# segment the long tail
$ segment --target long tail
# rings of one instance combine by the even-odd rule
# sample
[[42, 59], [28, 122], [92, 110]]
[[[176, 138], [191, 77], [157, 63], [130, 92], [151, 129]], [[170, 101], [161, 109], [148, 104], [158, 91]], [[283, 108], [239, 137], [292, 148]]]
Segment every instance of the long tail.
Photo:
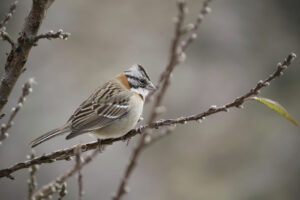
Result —
[[32, 149], [33, 148], [42, 143], [52, 138], [60, 135], [70, 131], [68, 126], [63, 126], [63, 127], [55, 129], [44, 134], [30, 142], [29, 145], [30, 145]]

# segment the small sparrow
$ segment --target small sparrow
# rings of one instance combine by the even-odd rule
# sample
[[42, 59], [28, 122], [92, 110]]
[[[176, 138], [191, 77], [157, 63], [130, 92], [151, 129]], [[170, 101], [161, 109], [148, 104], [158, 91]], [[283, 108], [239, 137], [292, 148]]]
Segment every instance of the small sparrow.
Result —
[[128, 70], [118, 75], [94, 91], [88, 99], [84, 101], [64, 125], [58, 128], [46, 133], [32, 141], [30, 145], [32, 148], [54, 137], [65, 133], [69, 133], [66, 137], [66, 139], [70, 139], [79, 135], [86, 133], [91, 133], [99, 139], [104, 139], [117, 138], [123, 136], [136, 125], [142, 113], [143, 109], [144, 101], [149, 92], [156, 89], [152, 82], [150, 81], [149, 77], [141, 65], [135, 64]]

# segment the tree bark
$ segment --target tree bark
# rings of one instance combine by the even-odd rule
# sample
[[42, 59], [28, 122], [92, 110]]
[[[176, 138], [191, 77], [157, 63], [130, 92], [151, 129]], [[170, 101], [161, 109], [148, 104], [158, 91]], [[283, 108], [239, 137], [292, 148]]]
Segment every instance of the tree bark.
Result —
[[17, 41], [16, 47], [12, 48], [7, 58], [5, 66], [5, 72], [1, 78], [0, 89], [0, 113], [8, 101], [9, 96], [21, 74], [25, 71], [25, 67], [24, 67], [26, 63], [31, 49], [35, 44], [34, 40], [37, 35], [39, 29], [45, 16], [47, 10], [54, 1], [55, 0], [33, 0], [32, 7], [30, 12], [25, 21], [24, 26]]

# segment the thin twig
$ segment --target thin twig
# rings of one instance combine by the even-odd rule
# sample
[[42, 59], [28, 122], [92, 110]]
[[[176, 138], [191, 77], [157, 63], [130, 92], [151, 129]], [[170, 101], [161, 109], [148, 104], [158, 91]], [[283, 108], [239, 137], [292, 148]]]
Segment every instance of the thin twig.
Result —
[[6, 41], [11, 45], [12, 49], [15, 49], [15, 45], [16, 45], [12, 38], [11, 37], [7, 32], [3, 31], [0, 30], [0, 39], [4, 41]]
[[[38, 165], [32, 165], [29, 169], [29, 174], [30, 176], [28, 182], [28, 200], [33, 200], [33, 198], [32, 198], [34, 193], [37, 186], [37, 182], [36, 177], [35, 175], [38, 169]], [[33, 149], [32, 152], [29, 156], [29, 159], [34, 159], [35, 155], [35, 153]]]
[[30, 78], [23, 86], [22, 93], [18, 101], [18, 105], [17, 106], [12, 108], [11, 114], [6, 124], [2, 124], [1, 126], [0, 133], [0, 142], [6, 139], [9, 135], [7, 131], [12, 127], [13, 123], [13, 121], [19, 111], [23, 105], [25, 101], [27, 96], [32, 92], [32, 84], [35, 82], [33, 78]]
[[[258, 94], [261, 89], [269, 85], [271, 81], [272, 81], [281, 75], [285, 69], [289, 66], [296, 57], [295, 53], [290, 53], [283, 63], [278, 63], [276, 70], [266, 79], [263, 81], [259, 81], [254, 88], [250, 89], [247, 93], [235, 99], [231, 102], [220, 107], [212, 106], [202, 113], [189, 116], [185, 117], [181, 117], [173, 119], [159, 120], [155, 122], [148, 124], [132, 130], [124, 136], [119, 138], [102, 140], [101, 143], [102, 146], [110, 145], [116, 142], [121, 141], [126, 141], [134, 136], [143, 132], [148, 128], [153, 129], [157, 129], [164, 126], [169, 126], [177, 124], [185, 124], [190, 121], [194, 121], [201, 122], [205, 117], [221, 112], [226, 112], [230, 108], [236, 107], [241, 108], [244, 102], [244, 100], [251, 96]], [[11, 173], [37, 164], [50, 163], [55, 162], [59, 160], [70, 160], [70, 157], [75, 156], [74, 151], [78, 146], [56, 151], [48, 154], [43, 155], [27, 161], [18, 163], [8, 168], [0, 170], [0, 178], [5, 177], [12, 178]], [[98, 148], [98, 141], [93, 142], [80, 145], [81, 151], [84, 152], [94, 149]]]
[[44, 186], [33, 195], [33, 199], [34, 198], [37, 200], [46, 198], [58, 191], [61, 191], [62, 185], [68, 179], [71, 177], [77, 172], [82, 169], [82, 168], [93, 160], [99, 152], [98, 148], [97, 150], [94, 150], [94, 152], [88, 156], [85, 157], [79, 165], [77, 164], [70, 170], [61, 176], [60, 176], [55, 180]]
[[10, 7], [9, 11], [2, 21], [0, 23], [0, 38], [1, 40], [9, 42], [12, 47], [12, 49], [14, 49], [16, 44], [15, 43], [13, 39], [11, 37], [6, 31], [6, 27], [5, 26], [11, 18], [13, 15], [16, 9], [16, 6], [18, 2], [16, 0]]
[[62, 200], [65, 195], [66, 197], [67, 192], [66, 187], [67, 187], [67, 183], [65, 182], [61, 185], [61, 189], [59, 193], [59, 197], [58, 200]]
[[190, 44], [191, 43], [196, 39], [197, 35], [197, 31], [199, 28], [199, 27], [203, 20], [204, 16], [210, 13], [211, 12], [211, 8], [209, 6], [209, 2], [210, 4], [211, 0], [207, 0], [203, 2], [203, 4], [202, 9], [201, 9], [199, 14], [196, 19], [196, 22], [192, 24], [191, 28], [192, 27], [188, 32], [188, 35], [186, 39], [181, 42], [181, 49], [184, 53], [185, 52], [187, 48]]
[[[183, 36], [182, 29], [184, 23], [186, 8], [186, 2], [182, 1], [179, 1], [177, 4], [178, 12], [178, 16], [174, 19], [175, 25], [174, 36], [171, 44], [170, 51], [170, 57], [169, 61], [165, 70], [161, 75], [159, 79], [158, 83], [156, 86], [157, 89], [160, 89], [160, 87], [167, 78], [168, 77], [169, 77], [172, 72], [178, 61], [177, 56], [178, 58], [177, 52], [178, 54], [177, 49], [180, 43], [181, 37]], [[146, 102], [148, 102], [154, 93], [156, 91], [154, 91], [148, 95], [146, 99]]]
[[48, 40], [60, 38], [59, 39], [67, 40], [70, 35], [71, 34], [67, 32], [63, 32], [63, 31], [64, 30], [60, 29], [56, 32], [52, 31], [52, 30], [46, 33], [38, 35], [35, 37], [33, 42], [36, 42], [41, 39], [48, 39]]
[[[185, 28], [183, 28], [185, 16], [186, 12], [187, 14], [187, 9], [185, 1], [179, 1], [177, 5], [178, 7], [178, 15], [175, 19], [176, 26], [175, 27], [175, 32], [173, 40], [171, 45], [170, 52], [171, 52], [169, 61], [166, 68], [160, 77], [157, 85], [156, 86], [159, 90], [162, 86], [161, 93], [165, 93], [166, 90], [169, 84], [171, 75], [176, 65], [180, 63], [185, 61], [186, 56], [184, 52], [185, 52], [188, 46], [196, 39], [197, 35], [197, 31], [205, 16], [211, 12], [211, 8], [208, 6], [211, 0], [207, 0], [203, 2], [202, 8], [199, 14], [196, 19], [196, 22], [188, 24]], [[152, 99], [153, 95], [157, 90], [155, 90], [148, 95], [145, 102], [149, 102]], [[157, 98], [157, 105], [163, 99]], [[183, 38], [185, 35], [189, 35], [185, 39]], [[166, 85], [163, 88], [162, 85]]]
[[9, 11], [4, 18], [0, 23], [0, 30], [3, 29], [8, 22], [10, 20], [14, 13], [16, 9], [16, 4], [17, 6], [18, 1], [15, 1], [10, 7]]
[[[78, 197], [79, 200], [82, 200], [83, 194], [83, 189], [82, 174], [80, 168], [78, 171]], [[76, 153], [75, 151], [76, 155], [75, 155], [76, 157], [76, 163], [77, 167], [79, 167], [81, 163], [81, 149], [79, 145], [77, 149], [76, 147]]]

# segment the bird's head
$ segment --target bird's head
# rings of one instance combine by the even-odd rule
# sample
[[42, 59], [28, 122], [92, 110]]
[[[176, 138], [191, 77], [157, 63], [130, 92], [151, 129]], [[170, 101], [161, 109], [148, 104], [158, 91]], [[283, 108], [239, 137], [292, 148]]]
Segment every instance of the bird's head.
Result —
[[127, 78], [128, 82], [130, 86], [130, 90], [137, 93], [143, 97], [144, 100], [147, 95], [148, 95], [150, 91], [155, 90], [156, 88], [152, 82], [151, 82], [149, 77], [146, 72], [142, 66], [138, 64], [134, 64], [132, 67], [124, 72]]

